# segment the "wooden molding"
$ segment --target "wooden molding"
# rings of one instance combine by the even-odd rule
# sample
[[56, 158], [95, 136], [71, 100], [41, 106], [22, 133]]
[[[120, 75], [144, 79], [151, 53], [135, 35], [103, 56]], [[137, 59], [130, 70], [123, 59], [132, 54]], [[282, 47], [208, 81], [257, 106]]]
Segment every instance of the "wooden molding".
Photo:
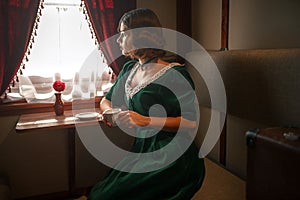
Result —
[[229, 25], [229, 0], [222, 0], [222, 14], [221, 31], [221, 50], [228, 50], [228, 43]]
[[[0, 116], [8, 116], [26, 114], [39, 113], [50, 112], [54, 111], [53, 107], [53, 103], [42, 103], [38, 104], [38, 103], [33, 104], [27, 103], [24, 101], [20, 101], [22, 102], [8, 103], [4, 104], [0, 104]], [[93, 101], [95, 104], [95, 108], [99, 108], [102, 97], [99, 97], [101, 96], [86, 100], [76, 100], [81, 102], [76, 102], [76, 107], [79, 109], [83, 109], [88, 107], [86, 106], [90, 106]], [[72, 102], [65, 102], [65, 110], [72, 110]]]
[[192, 5], [191, 0], [178, 0], [176, 1], [176, 5], [177, 11], [176, 9], [177, 15], [176, 19], [177, 21], [177, 31], [178, 31], [187, 35], [191, 37], [192, 33], [192, 24], [191, 19], [192, 11], [191, 7]]
[[226, 166], [226, 151], [227, 145], [226, 147], [227, 139], [227, 115], [224, 122], [224, 124], [220, 137], [220, 143], [219, 158], [219, 162], [224, 166]]
[[[186, 35], [190, 37], [192, 36], [192, 27], [191, 16], [192, 18], [191, 0], [176, 0], [176, 16], [177, 24], [176, 29], [177, 31]], [[179, 40], [183, 38], [178, 37], [177, 40], [177, 61], [180, 63], [184, 63], [185, 61], [185, 59], [178, 55], [182, 55], [191, 50], [192, 43], [188, 44], [184, 43], [184, 44], [181, 43], [183, 42]]]

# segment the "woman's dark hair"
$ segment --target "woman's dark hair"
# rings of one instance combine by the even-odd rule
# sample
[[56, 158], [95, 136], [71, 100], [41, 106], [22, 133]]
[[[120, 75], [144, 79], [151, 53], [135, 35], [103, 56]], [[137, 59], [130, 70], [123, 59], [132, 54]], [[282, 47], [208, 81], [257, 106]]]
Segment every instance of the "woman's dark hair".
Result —
[[132, 10], [126, 13], [121, 17], [118, 27], [118, 31], [120, 31], [121, 22], [126, 26], [126, 30], [136, 29], [131, 31], [133, 44], [137, 49], [129, 53], [129, 56], [133, 58], [150, 57], [160, 57], [164, 56], [166, 52], [162, 49], [165, 42], [163, 38], [162, 26], [156, 14], [152, 10], [145, 8], [137, 8], [139, 9]]

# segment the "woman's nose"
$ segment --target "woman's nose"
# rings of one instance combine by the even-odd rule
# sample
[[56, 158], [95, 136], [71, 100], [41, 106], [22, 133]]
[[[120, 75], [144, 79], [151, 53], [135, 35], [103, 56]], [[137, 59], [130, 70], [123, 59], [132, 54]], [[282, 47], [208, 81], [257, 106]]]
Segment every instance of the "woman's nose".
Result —
[[119, 35], [116, 41], [117, 43], [121, 43], [121, 35]]

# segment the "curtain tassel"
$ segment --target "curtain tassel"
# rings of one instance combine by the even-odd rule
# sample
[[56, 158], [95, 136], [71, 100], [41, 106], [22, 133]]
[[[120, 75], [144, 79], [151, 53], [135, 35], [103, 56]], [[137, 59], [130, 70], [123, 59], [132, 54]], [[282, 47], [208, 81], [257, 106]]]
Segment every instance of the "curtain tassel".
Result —
[[[35, 36], [37, 36], [37, 30], [39, 26], [38, 24], [40, 21], [40, 16], [42, 16], [42, 9], [44, 9], [44, 0], [41, 0], [40, 3], [37, 13], [37, 14], [33, 28], [33, 31], [27, 48], [26, 52], [24, 56], [18, 72], [13, 79], [6, 91], [7, 91], [11, 92], [11, 87], [15, 87], [16, 86], [16, 82], [19, 82], [19, 78], [18, 75], [23, 75], [23, 71], [21, 70], [25, 70], [25, 62], [27, 62], [29, 61], [30, 49], [32, 49], [34, 41]], [[5, 92], [4, 94], [5, 100], [7, 97], [7, 92]]]

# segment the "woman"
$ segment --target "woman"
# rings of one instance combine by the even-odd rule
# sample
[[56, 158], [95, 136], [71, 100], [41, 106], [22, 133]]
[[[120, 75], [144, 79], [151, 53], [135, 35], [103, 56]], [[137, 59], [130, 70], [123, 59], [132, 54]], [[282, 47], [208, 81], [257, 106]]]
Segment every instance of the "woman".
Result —
[[[133, 60], [125, 64], [112, 88], [102, 100], [100, 106], [102, 111], [114, 107], [122, 107], [123, 111], [118, 116], [117, 120], [120, 127], [125, 127], [124, 131], [135, 132], [135, 141], [131, 151], [140, 156], [127, 156], [101, 181], [92, 188], [88, 200], [109, 199], [113, 200], [124, 199], [151, 200], [164, 199], [169, 200], [176, 199], [181, 200], [190, 199], [201, 186], [204, 178], [205, 170], [203, 159], [198, 158], [198, 150], [193, 141], [184, 149], [190, 131], [196, 129], [196, 116], [194, 104], [194, 86], [191, 78], [183, 66], [177, 63], [164, 62], [161, 58], [165, 53], [162, 49], [164, 43], [161, 30], [161, 25], [156, 15], [150, 9], [137, 9], [124, 14], [119, 23], [118, 29], [121, 34], [117, 40], [123, 55], [130, 56]], [[170, 87], [175, 86], [177, 92], [171, 91]], [[148, 27], [158, 27], [153, 29]]]

